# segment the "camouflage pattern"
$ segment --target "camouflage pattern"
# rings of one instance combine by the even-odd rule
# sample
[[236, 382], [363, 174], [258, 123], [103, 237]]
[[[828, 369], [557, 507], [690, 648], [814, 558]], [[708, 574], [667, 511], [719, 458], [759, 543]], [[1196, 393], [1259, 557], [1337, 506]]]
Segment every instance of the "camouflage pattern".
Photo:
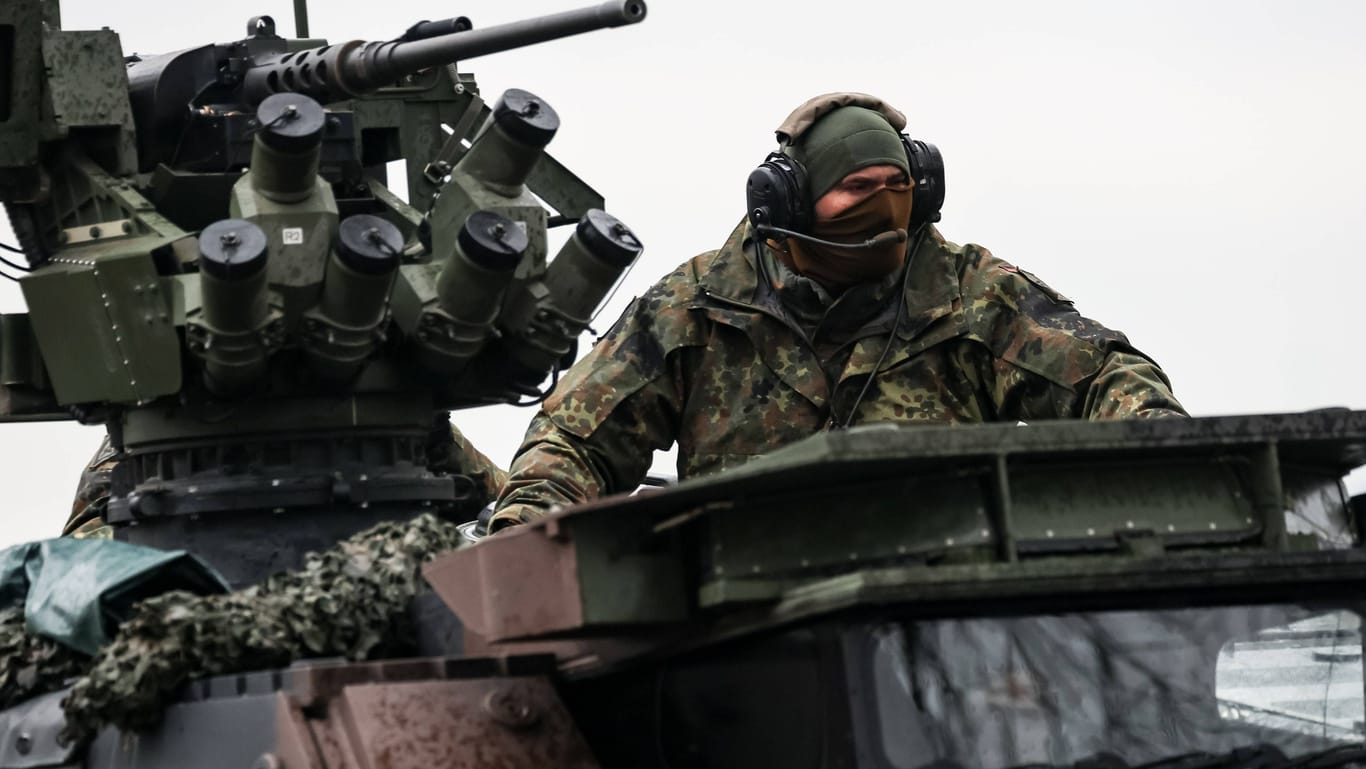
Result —
[[[687, 261], [635, 301], [609, 333], [564, 378], [530, 425], [498, 504], [494, 527], [532, 520], [554, 508], [636, 488], [650, 465], [652, 452], [677, 442], [680, 479], [720, 471], [824, 429], [850, 422], [960, 423], [1068, 418], [1101, 419], [1185, 416], [1163, 372], [1120, 334], [1080, 315], [1067, 299], [1030, 274], [992, 256], [980, 245], [957, 246], [929, 227], [912, 254], [898, 323], [896, 301], [886, 302], [867, 322], [835, 339], [809, 338], [779, 305], [776, 289], [760, 277], [749, 226], [742, 222], [722, 248]], [[876, 367], [877, 373], [861, 401], [858, 394]]]
[[89, 657], [73, 649], [27, 631], [23, 607], [13, 607], [0, 610], [0, 711], [38, 695], [59, 689], [72, 677], [80, 675], [90, 664]]
[[107, 434], [81, 474], [69, 518], [63, 528], [62, 535], [80, 538], [112, 538], [112, 528], [105, 523], [103, 517], [110, 495], [112, 471], [119, 461]]
[[465, 506], [477, 510], [495, 500], [507, 479], [507, 472], [478, 450], [460, 430], [449, 421], [449, 413], [437, 413], [427, 448], [427, 464], [432, 471], [452, 475], [461, 475], [469, 478], [473, 485], [473, 498], [466, 501]]
[[422, 587], [420, 566], [440, 552], [454, 549], [464, 542], [455, 525], [428, 513], [410, 521], [381, 523], [321, 553], [310, 554], [303, 569], [276, 575], [244, 591], [204, 597], [177, 590], [140, 602], [129, 619], [120, 625], [117, 636], [91, 659], [49, 640], [25, 633], [22, 610], [0, 611], [0, 708], [57, 689], [77, 677], [63, 704], [67, 718], [64, 739], [85, 740], [106, 724], [141, 731], [158, 724], [164, 705], [174, 700], [191, 678], [285, 666], [296, 659], [343, 656], [355, 661], [385, 654], [411, 654], [412, 629], [406, 625], [408, 604]]

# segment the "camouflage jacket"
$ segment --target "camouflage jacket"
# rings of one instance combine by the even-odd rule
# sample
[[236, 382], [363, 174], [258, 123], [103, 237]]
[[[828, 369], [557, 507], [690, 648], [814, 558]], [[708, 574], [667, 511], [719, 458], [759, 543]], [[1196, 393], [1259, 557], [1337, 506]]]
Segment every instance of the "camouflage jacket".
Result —
[[[901, 309], [894, 300], [842, 341], [841, 363], [833, 367], [815, 351], [832, 345], [813, 345], [777, 303], [775, 292], [760, 275], [748, 226], [741, 224], [722, 249], [689, 260], [635, 301], [608, 334], [566, 374], [531, 424], [500, 496], [494, 526], [528, 521], [557, 507], [636, 488], [649, 468], [652, 453], [677, 443], [680, 478], [720, 471], [836, 424], [887, 421], [947, 423], [1075, 418], [1096, 419], [1185, 415], [1162, 371], [1118, 333], [1080, 315], [1071, 302], [1028, 273], [998, 259], [977, 245], [956, 246], [929, 227], [911, 255]], [[876, 366], [877, 372], [862, 399], [858, 395]]]

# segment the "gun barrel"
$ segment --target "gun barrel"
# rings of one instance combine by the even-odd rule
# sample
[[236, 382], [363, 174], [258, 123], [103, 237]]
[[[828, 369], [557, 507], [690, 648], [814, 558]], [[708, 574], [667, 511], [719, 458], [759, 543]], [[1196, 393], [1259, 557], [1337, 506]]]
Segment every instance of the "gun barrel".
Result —
[[468, 17], [460, 16], [437, 21], [424, 20], [413, 25], [398, 38], [399, 41], [410, 41], [467, 31], [474, 27]]
[[247, 72], [244, 82], [244, 97], [254, 105], [275, 92], [305, 93], [325, 102], [361, 95], [393, 83], [414, 72], [480, 56], [600, 29], [638, 23], [646, 17], [645, 0], [609, 0], [601, 4], [515, 22], [421, 39], [366, 43], [357, 41], [289, 54], [257, 65]]

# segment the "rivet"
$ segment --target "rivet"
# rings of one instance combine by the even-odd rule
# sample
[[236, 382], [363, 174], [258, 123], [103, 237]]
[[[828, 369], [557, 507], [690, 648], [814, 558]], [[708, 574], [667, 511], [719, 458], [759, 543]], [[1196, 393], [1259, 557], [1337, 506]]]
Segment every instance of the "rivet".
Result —
[[1055, 532], [1053, 530], [1049, 529], [1045, 532], [1047, 538], [1052, 538], [1055, 536]]
[[1210, 522], [1209, 525], [1209, 529], [1212, 530], [1217, 530], [1217, 523], [1215, 522]]
[[1133, 521], [1126, 521], [1126, 528], [1130, 529], [1134, 529], [1134, 525]]
[[539, 719], [539, 714], [531, 702], [506, 688], [499, 688], [489, 692], [484, 698], [483, 709], [493, 720], [511, 729], [518, 730], [525, 729], [536, 724]]
[[1094, 536], [1095, 534], [1095, 529], [1093, 528], [1087, 528], [1086, 532], [1088, 536]]
[[952, 538], [946, 538], [945, 543], [946, 546], [953, 546], [955, 542], [956, 541]]

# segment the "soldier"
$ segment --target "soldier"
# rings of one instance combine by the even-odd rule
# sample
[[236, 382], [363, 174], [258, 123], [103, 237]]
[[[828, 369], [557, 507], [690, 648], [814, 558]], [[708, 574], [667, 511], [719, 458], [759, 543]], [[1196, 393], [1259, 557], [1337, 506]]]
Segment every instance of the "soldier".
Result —
[[720, 249], [690, 259], [636, 300], [594, 349], [567, 373], [531, 423], [499, 499], [490, 529], [531, 521], [554, 508], [636, 488], [650, 466], [652, 452], [678, 442], [678, 474], [684, 478], [724, 470], [818, 431], [880, 421], [932, 424], [1072, 418], [1098, 419], [1185, 416], [1163, 372], [1122, 335], [1078, 314], [1072, 302], [1029, 273], [998, 259], [981, 246], [951, 244], [933, 227], [943, 195], [942, 167], [936, 148], [901, 135], [906, 118], [880, 100], [863, 94], [824, 94], [801, 105], [777, 131], [781, 147], [750, 176], [750, 213]]

